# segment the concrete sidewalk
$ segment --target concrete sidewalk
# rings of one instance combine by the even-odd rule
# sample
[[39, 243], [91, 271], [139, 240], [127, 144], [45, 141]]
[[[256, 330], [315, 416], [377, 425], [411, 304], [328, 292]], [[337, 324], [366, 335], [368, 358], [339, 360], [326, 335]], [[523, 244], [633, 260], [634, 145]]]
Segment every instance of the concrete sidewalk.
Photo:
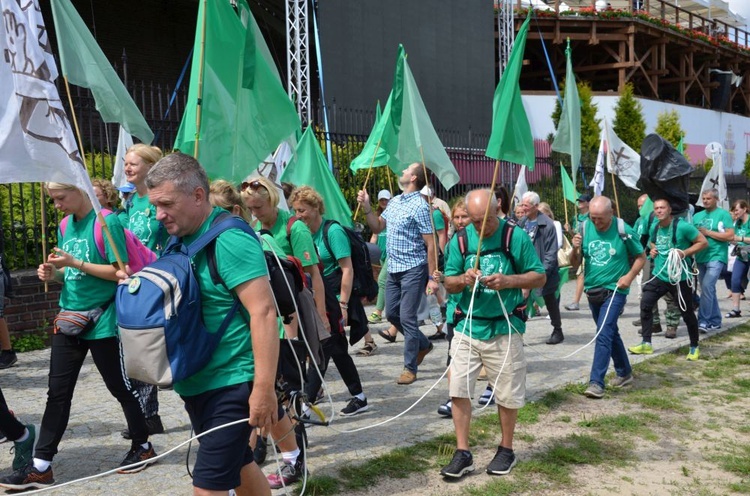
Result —
[[[400, 446], [410, 445], [453, 430], [452, 422], [437, 415], [436, 408], [447, 398], [447, 381], [435, 383], [445, 370], [448, 343], [438, 342], [420, 368], [418, 380], [410, 386], [399, 386], [395, 382], [403, 367], [402, 337], [394, 344], [385, 343], [377, 334], [377, 330], [386, 328], [388, 323], [370, 326], [379, 348], [371, 357], [355, 357], [370, 407], [370, 411], [351, 418], [335, 417], [330, 427], [312, 427], [308, 431], [310, 445], [308, 465], [312, 474], [332, 474], [344, 464], [362, 462]], [[108, 392], [89, 356], [84, 365], [73, 401], [70, 423], [53, 465], [54, 475], [58, 484], [99, 473], [116, 467], [125, 456], [130, 444], [119, 435], [126, 422], [118, 403]], [[587, 382], [594, 346], [589, 346], [569, 358], [562, 358], [588, 343], [594, 336], [596, 330], [584, 297], [581, 311], [562, 311], [565, 340], [561, 345], [549, 346], [544, 344], [551, 331], [549, 321], [543, 317], [529, 320], [525, 338], [528, 367], [527, 400], [534, 400], [550, 390], [572, 382]], [[53, 490], [50, 494], [73, 495], [179, 495], [192, 494], [191, 481], [185, 466], [188, 447], [182, 447], [138, 475], [113, 475]], [[45, 406], [49, 355], [49, 350], [19, 354], [18, 365], [0, 372], [0, 383], [9, 406], [25, 422], [39, 424]], [[190, 437], [190, 426], [180, 398], [173, 391], [160, 391], [160, 411], [167, 433], [151, 437], [158, 454], [162, 454]], [[638, 298], [634, 290], [620, 320], [620, 329], [627, 347], [639, 343], [638, 329], [630, 324], [638, 317]], [[346, 405], [349, 395], [332, 363], [327, 378], [335, 413]], [[668, 352], [688, 343], [686, 328], [681, 324], [677, 339], [667, 340], [660, 334], [654, 336], [655, 354]], [[0, 473], [9, 474], [12, 456], [7, 449], [0, 449]], [[561, 307], [572, 300], [576, 282], [571, 281], [562, 288]], [[726, 314], [730, 305], [722, 284], [719, 289], [721, 312]], [[724, 319], [724, 329], [746, 322], [748, 318]], [[417, 401], [432, 385], [436, 386], [412, 410], [394, 419]], [[267, 473], [272, 473], [276, 465], [271, 461], [262, 468]], [[428, 324], [421, 329], [428, 335], [434, 333], [434, 326]], [[331, 404], [321, 403], [324, 412], [330, 416]], [[743, 302], [742, 312], [750, 315], [750, 306]], [[637, 363], [646, 358], [631, 355], [632, 362]], [[190, 463], [191, 467], [197, 445], [193, 443]], [[475, 392], [478, 397], [484, 385], [479, 384]]]

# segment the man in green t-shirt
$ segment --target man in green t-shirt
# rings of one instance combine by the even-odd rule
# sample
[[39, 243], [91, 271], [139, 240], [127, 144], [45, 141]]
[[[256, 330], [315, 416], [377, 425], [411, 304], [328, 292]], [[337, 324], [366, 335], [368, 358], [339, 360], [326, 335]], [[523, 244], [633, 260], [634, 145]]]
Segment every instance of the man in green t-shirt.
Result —
[[[240, 230], [231, 229], [219, 235], [215, 242], [215, 256], [218, 272], [224, 284], [212, 282], [205, 250], [198, 252], [192, 259], [201, 290], [201, 304], [204, 323], [208, 329], [217, 329], [237, 298], [242, 304], [240, 311], [235, 315], [206, 367], [194, 375], [174, 385], [175, 391], [181, 395], [195, 432], [201, 433], [230, 422], [249, 418], [249, 422], [242, 422], [202, 436], [193, 473], [193, 487], [199, 492], [236, 490], [241, 494], [269, 493], [269, 484], [252, 457], [252, 450], [248, 446], [251, 428], [270, 428], [277, 420], [277, 404], [274, 386], [278, 361], [279, 345], [277, 317], [263, 251], [258, 241]], [[208, 230], [213, 219], [223, 211], [209, 202], [209, 186], [206, 172], [196, 160], [186, 154], [176, 153], [164, 158], [151, 168], [147, 177], [150, 201], [157, 209], [157, 220], [161, 221], [170, 235], [181, 237], [187, 245]]]
[[617, 217], [613, 216], [612, 201], [604, 196], [597, 196], [590, 203], [590, 221], [585, 221], [585, 229], [580, 229], [572, 240], [573, 251], [571, 255], [571, 263], [574, 268], [584, 259], [586, 264], [584, 287], [597, 329], [596, 341], [589, 385], [584, 394], [588, 397], [598, 399], [604, 396], [605, 378], [611, 358], [617, 375], [609, 384], [615, 387], [622, 387], [632, 382], [632, 372], [627, 353], [618, 329], [618, 318], [625, 304], [632, 282], [645, 263], [645, 253], [631, 226], [623, 225], [626, 239], [621, 235]]
[[[471, 191], [466, 198], [467, 210], [472, 223], [466, 229], [468, 244], [463, 254], [456, 236], [449, 243], [445, 275], [445, 287], [449, 293], [461, 295], [457, 305], [466, 315], [475, 285], [479, 281], [474, 298], [473, 313], [456, 321], [451, 345], [450, 384], [449, 388], [452, 405], [452, 414], [457, 440], [457, 449], [451, 462], [439, 472], [445, 477], [458, 478], [474, 470], [473, 458], [469, 449], [469, 437], [472, 389], [483, 365], [493, 386], [502, 432], [502, 438], [496, 454], [486, 470], [489, 475], [503, 475], [510, 472], [517, 460], [513, 451], [513, 437], [518, 411], [525, 403], [526, 363], [523, 350], [524, 317], [525, 301], [521, 289], [542, 288], [546, 279], [545, 270], [528, 235], [520, 228], [513, 228], [508, 253], [503, 247], [503, 234], [506, 221], [495, 216], [497, 201], [492, 191], [482, 189]], [[478, 232], [482, 233], [482, 252], [476, 265], [476, 254], [479, 242]], [[490, 214], [483, 226], [488, 204]]]
[[733, 240], [734, 234], [734, 225], [730, 212], [718, 207], [719, 193], [717, 189], [712, 188], [702, 191], [702, 201], [704, 210], [694, 215], [693, 224], [697, 227], [699, 232], [707, 238], [708, 248], [697, 253], [695, 258], [699, 271], [698, 279], [701, 290], [698, 315], [699, 331], [704, 333], [721, 329], [722, 318], [716, 293], [716, 283], [726, 268], [728, 257], [728, 242]]
[[[580, 232], [582, 223], [589, 219], [590, 203], [592, 199], [591, 195], [587, 194], [583, 194], [578, 197], [577, 202], [578, 213], [573, 220], [572, 233]], [[580, 308], [580, 302], [584, 289], [584, 267], [586, 262], [580, 264], [576, 272], [576, 289], [573, 302], [571, 304], [565, 305], [564, 309], [571, 311], [578, 311]], [[570, 232], [569, 226], [565, 224], [565, 231]]]
[[[673, 218], [670, 203], [665, 199], [656, 199], [654, 203], [654, 211], [657, 223], [649, 238], [651, 249], [650, 254], [653, 261], [652, 278], [644, 287], [640, 308], [642, 327], [642, 342], [628, 349], [632, 354], [653, 354], [653, 348], [651, 343], [653, 308], [659, 298], [668, 293], [680, 302], [680, 310], [687, 327], [690, 340], [690, 350], [687, 356], [688, 361], [697, 361], [699, 357], [699, 333], [697, 319], [693, 310], [693, 293], [687, 279], [692, 276], [686, 266], [686, 259], [693, 256], [708, 246], [706, 239], [693, 225], [683, 219]], [[678, 272], [677, 264], [681, 265]]]

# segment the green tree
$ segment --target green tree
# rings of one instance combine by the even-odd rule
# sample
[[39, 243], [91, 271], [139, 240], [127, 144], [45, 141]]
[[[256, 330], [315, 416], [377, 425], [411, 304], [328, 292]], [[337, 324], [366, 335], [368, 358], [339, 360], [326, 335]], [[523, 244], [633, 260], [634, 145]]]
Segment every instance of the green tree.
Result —
[[654, 132], [669, 142], [676, 148], [680, 140], [685, 134], [681, 126], [679, 113], [675, 110], [660, 112], [657, 117], [657, 124]]
[[634, 97], [633, 86], [631, 83], [627, 83], [624, 88], [616, 105], [615, 110], [615, 116], [612, 125], [613, 131], [622, 141], [630, 146], [636, 151], [640, 150], [641, 145], [646, 135], [646, 124], [643, 115], [643, 108], [641, 103]]
[[743, 174], [747, 177], [750, 178], [750, 153], [747, 153], [744, 162]]
[[[600, 141], [601, 129], [601, 119], [596, 118], [598, 107], [593, 101], [593, 94], [589, 82], [578, 82], [578, 89], [581, 106], [581, 170], [590, 176], [595, 166]], [[570, 169], [570, 155], [552, 152], [549, 159], [555, 164], [562, 164]], [[555, 107], [551, 116], [556, 130], [557, 129], [562, 111], [559, 100], [555, 101]], [[559, 90], [564, 93], [564, 81]], [[552, 142], [553, 136], [549, 135], [548, 141]], [[579, 183], [578, 179], [574, 178], [575, 183]]]

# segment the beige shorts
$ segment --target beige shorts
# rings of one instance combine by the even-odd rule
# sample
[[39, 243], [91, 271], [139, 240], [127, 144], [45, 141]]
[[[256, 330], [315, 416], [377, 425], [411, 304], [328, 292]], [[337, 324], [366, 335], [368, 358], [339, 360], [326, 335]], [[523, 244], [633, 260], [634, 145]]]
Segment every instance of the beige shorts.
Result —
[[[459, 398], [469, 398], [473, 396], [475, 384], [481, 368], [484, 364], [490, 384], [496, 384], [495, 399], [500, 406], [511, 409], [519, 409], [525, 405], [525, 385], [527, 365], [523, 349], [523, 336], [519, 334], [497, 336], [488, 341], [472, 339], [460, 333], [456, 333], [451, 344], [451, 355], [449, 396]], [[508, 343], [510, 339], [510, 350], [508, 353]]]

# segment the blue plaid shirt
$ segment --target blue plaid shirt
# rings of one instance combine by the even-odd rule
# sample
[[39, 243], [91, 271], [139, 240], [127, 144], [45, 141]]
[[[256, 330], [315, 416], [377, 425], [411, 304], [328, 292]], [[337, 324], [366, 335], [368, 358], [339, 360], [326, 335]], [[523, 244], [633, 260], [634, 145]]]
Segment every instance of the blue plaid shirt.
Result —
[[386, 222], [387, 228], [387, 238], [386, 247], [388, 255], [388, 273], [399, 273], [427, 263], [427, 251], [422, 234], [432, 234], [432, 225], [430, 219], [430, 208], [418, 191], [396, 196], [389, 203], [382, 215]]

